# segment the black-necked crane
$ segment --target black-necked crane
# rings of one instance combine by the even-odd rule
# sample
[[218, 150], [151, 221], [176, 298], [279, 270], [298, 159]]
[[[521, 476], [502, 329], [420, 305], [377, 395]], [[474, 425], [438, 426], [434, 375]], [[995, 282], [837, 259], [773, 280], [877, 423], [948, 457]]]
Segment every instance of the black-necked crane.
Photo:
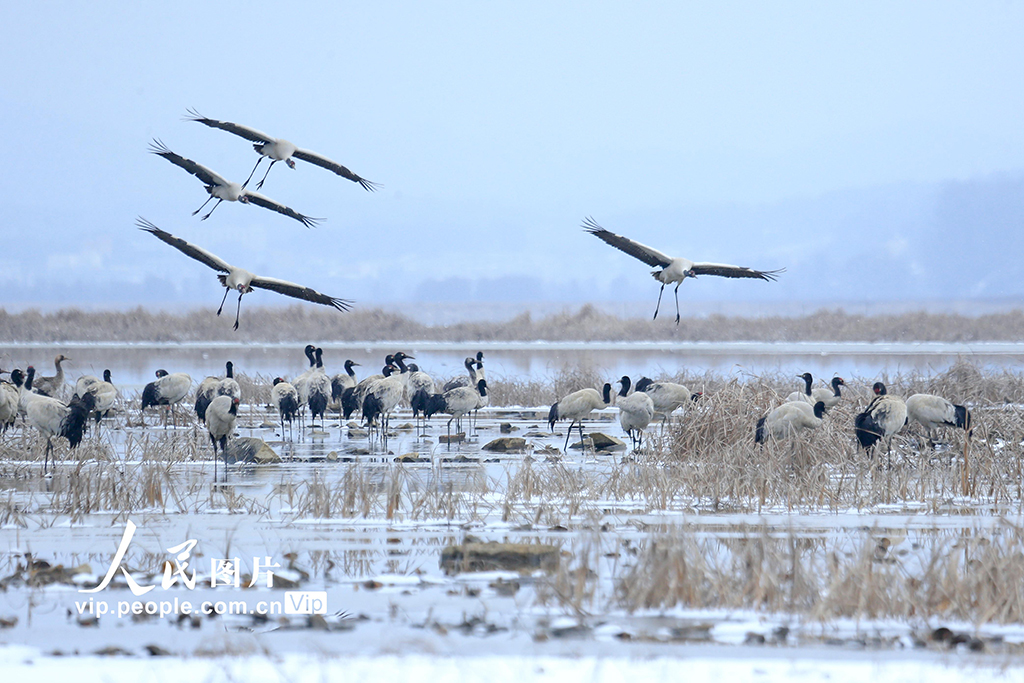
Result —
[[138, 218], [137, 225], [142, 229], [194, 259], [221, 273], [217, 277], [226, 290], [217, 314], [220, 315], [229, 292], [236, 289], [239, 293], [234, 329], [238, 330], [241, 297], [255, 288], [266, 289], [298, 299], [332, 307], [342, 312], [349, 311], [353, 302], [329, 296], [307, 287], [279, 279], [259, 276], [248, 271], [231, 265], [209, 252], [199, 247], [158, 228], [144, 219]]
[[[418, 421], [420, 416], [424, 412], [429, 396], [435, 393], [436, 389], [433, 379], [428, 373], [421, 371], [417, 364], [409, 364], [410, 372], [406, 388], [406, 395], [413, 413], [414, 420]], [[424, 417], [424, 429], [427, 421]]]
[[278, 202], [258, 193], [246, 190], [243, 185], [229, 181], [203, 165], [172, 152], [160, 140], [154, 140], [150, 147], [151, 152], [166, 159], [201, 180], [210, 196], [192, 215], [197, 215], [213, 198], [218, 200], [212, 209], [201, 218], [206, 220], [222, 201], [249, 203], [274, 211], [298, 221], [308, 228], [315, 226], [321, 219], [308, 217]]
[[[375, 382], [382, 379], [386, 376], [395, 375], [401, 382], [404, 389], [408, 380], [408, 369], [404, 363], [404, 359], [413, 359], [414, 357], [408, 355], [403, 352], [399, 352], [395, 354], [388, 354], [385, 358], [385, 367], [391, 366], [392, 370], [389, 375], [380, 373], [368, 376], [357, 383], [353, 396], [359, 409], [361, 411], [367, 394], [368, 387]], [[406, 375], [400, 378], [399, 375]]]
[[87, 423], [89, 414], [95, 406], [95, 398], [88, 392], [85, 396], [73, 398], [69, 405], [58, 400], [41, 395], [29, 402], [26, 408], [26, 421], [38, 430], [47, 440], [44, 472], [46, 474], [49, 456], [52, 451], [52, 436], [61, 436], [67, 438], [70, 449], [75, 449], [81, 443]]
[[905, 426], [908, 420], [907, 404], [899, 397], [887, 394], [886, 384], [877, 381], [872, 388], [875, 396], [864, 411], [855, 417], [855, 433], [860, 444], [869, 454], [873, 454], [873, 449], [879, 439], [887, 439], [887, 455], [890, 454], [892, 436]]
[[240, 386], [234, 378], [232, 361], [227, 361], [225, 367], [225, 377], [207, 376], [200, 384], [196, 392], [196, 397], [194, 406], [198, 419], [205, 424], [206, 410], [212, 400], [219, 395], [226, 395], [241, 398]]
[[700, 275], [712, 275], [731, 278], [750, 278], [773, 282], [785, 269], [766, 271], [760, 271], [744, 267], [717, 263], [695, 262], [685, 258], [669, 256], [653, 248], [603, 229], [591, 216], [582, 221], [585, 231], [597, 237], [608, 244], [655, 268], [651, 273], [653, 277], [662, 283], [654, 316], [656, 320], [664, 288], [668, 284], [675, 283], [676, 324], [680, 321], [678, 298], [678, 288], [687, 277], [694, 278]]
[[264, 158], [269, 158], [271, 162], [263, 178], [256, 186], [257, 191], [261, 188], [274, 164], [283, 160], [292, 170], [296, 167], [293, 159], [299, 159], [324, 168], [342, 177], [358, 184], [366, 190], [372, 192], [380, 186], [354, 173], [344, 166], [318, 153], [303, 149], [286, 140], [272, 137], [258, 130], [234, 123], [204, 117], [191, 108], [187, 120], [198, 122], [210, 127], [220, 129], [229, 132], [253, 142], [254, 149], [260, 156], [249, 177], [243, 185], [245, 187]]
[[87, 376], [80, 378], [76, 384], [75, 396], [83, 396], [87, 393], [93, 396], [95, 404], [93, 411], [98, 434], [102, 418], [108, 416], [118, 396], [117, 388], [112, 384], [111, 370], [105, 369], [103, 373], [103, 379]]
[[225, 457], [225, 480], [227, 476], [228, 465], [225, 452], [228, 437], [233, 435], [239, 404], [239, 399], [228, 396], [216, 396], [207, 408], [205, 422], [214, 451], [215, 475], [215, 483], [217, 479], [217, 446], [220, 445], [221, 455]]
[[32, 386], [35, 393], [51, 397], [60, 398], [63, 393], [65, 375], [62, 366], [62, 362], [72, 360], [62, 354], [55, 356], [54, 363], [56, 371], [55, 376], [36, 376]]
[[804, 381], [805, 385], [803, 390], [791, 392], [787, 397], [786, 402], [802, 401], [808, 403], [812, 403], [812, 397], [813, 375], [808, 372], [795, 376]]
[[[362, 413], [368, 427], [372, 427], [377, 423], [386, 442], [390, 414], [402, 400], [405, 389], [405, 381], [401, 378], [402, 374], [395, 365], [388, 365], [383, 370], [383, 378], [375, 380], [367, 386], [362, 406]], [[380, 421], [376, 423], [379, 416]]]
[[331, 402], [328, 408], [339, 410], [339, 419], [341, 419], [342, 403], [342, 396], [347, 389], [354, 388], [358, 382], [354, 368], [360, 364], [348, 358], [344, 364], [344, 368], [345, 372], [333, 375], [331, 379]]
[[483, 364], [484, 355], [482, 351], [478, 351], [475, 356], [476, 362], [475, 372], [477, 381], [481, 379], [486, 379], [486, 374], [484, 368], [484, 362]]
[[656, 382], [644, 376], [636, 384], [635, 391], [643, 392], [652, 398], [656, 416], [661, 415], [663, 422], [667, 420], [675, 410], [688, 403], [695, 402], [703, 396], [703, 392], [692, 392], [687, 386], [672, 382], [662, 381]]
[[774, 409], [758, 421], [755, 430], [755, 443], [765, 443], [769, 437], [777, 439], [782, 439], [797, 435], [805, 430], [818, 428], [821, 424], [826, 408], [824, 402], [820, 401], [816, 402], [813, 407], [805, 401], [793, 401], [784, 403]]
[[[148, 383], [144, 388], [141, 401], [141, 410], [144, 414], [145, 409], [151, 406], [169, 406], [175, 427], [177, 427], [175, 406], [185, 398], [191, 389], [192, 378], [186, 373], [169, 373], [163, 369], [158, 369], [156, 373], [157, 379], [153, 382]], [[164, 419], [164, 426], [166, 429], [166, 413]]]
[[[342, 408], [345, 419], [349, 419], [352, 414], [356, 411], [362, 411], [363, 404], [366, 394], [368, 388], [372, 383], [385, 377], [383, 373], [375, 373], [377, 374], [369, 375], [358, 381], [355, 387], [351, 391], [346, 389], [343, 393], [342, 398]], [[393, 366], [393, 354], [388, 354], [385, 358], [384, 368]]]
[[654, 415], [654, 406], [651, 397], [644, 392], [636, 391], [632, 394], [628, 393], [632, 384], [629, 376], [623, 376], [619, 381], [621, 388], [616, 401], [616, 405], [619, 409], [620, 425], [630, 438], [635, 451], [638, 452], [642, 446], [643, 431], [647, 428]]
[[585, 443], [582, 426], [583, 419], [589, 416], [592, 411], [606, 408], [611, 402], [611, 383], [605, 383], [601, 393], [592, 388], [586, 388], [570, 393], [553, 404], [549, 411], [548, 418], [549, 428], [553, 430], [556, 422], [565, 419], [570, 421], [563, 450], [567, 452], [569, 439], [571, 435], [573, 424], [578, 424], [581, 441], [581, 448], [585, 449]]
[[322, 358], [323, 352], [322, 347], [315, 350], [316, 365], [313, 371], [308, 377], [306, 402], [310, 410], [310, 423], [314, 422], [317, 415], [321, 416], [321, 428], [325, 429], [325, 415], [331, 396], [331, 381], [324, 370]]
[[423, 414], [428, 418], [434, 414], [441, 413], [449, 414], [451, 417], [447, 423], [448, 437], [448, 449], [451, 449], [451, 424], [453, 420], [461, 421], [461, 417], [481, 407], [488, 395], [486, 380], [480, 379], [474, 387], [458, 387], [429, 397]]
[[824, 403], [827, 411], [840, 403], [842, 397], [840, 387], [846, 386], [844, 379], [837, 376], [832, 379], [829, 388], [818, 387], [812, 389], [813, 377], [810, 373], [806, 372], [796, 376], [804, 380], [805, 386], [804, 391], [795, 391], [788, 395], [787, 402], [800, 401], [813, 405], [820, 401]]
[[445, 383], [442, 387], [442, 392], [446, 392], [459, 387], [476, 387], [479, 380], [484, 378], [478, 377], [476, 368], [478, 363], [476, 359], [472, 357], [467, 357], [464, 361], [464, 366], [467, 371], [467, 376], [457, 376]]
[[68, 405], [57, 399], [33, 392], [34, 368], [30, 366], [23, 388], [21, 402], [27, 423], [36, 428], [42, 436], [47, 439], [44, 462], [44, 475], [47, 470], [49, 457], [52, 450], [52, 436], [62, 436], [68, 439], [70, 448], [75, 449], [80, 444], [87, 426], [88, 415], [95, 408], [95, 398], [87, 392], [83, 397], [75, 396]]
[[296, 388], [298, 396], [300, 421], [308, 398], [308, 386], [309, 378], [316, 370], [315, 345], [311, 344], [307, 344], [304, 349], [304, 354], [309, 362], [308, 368], [294, 378], [290, 383]]
[[291, 433], [293, 420], [297, 417], [299, 408], [298, 395], [296, 388], [290, 383], [286, 382], [283, 378], [279, 377], [274, 379], [271, 394], [271, 402], [278, 410], [281, 421], [282, 439], [284, 436], [284, 422], [288, 422], [289, 430]]
[[915, 394], [906, 399], [906, 405], [908, 421], [916, 421], [924, 428], [931, 446], [935, 447], [933, 431], [941, 427], [947, 426], [963, 429], [969, 439], [973, 430], [971, 414], [965, 406], [957, 405], [942, 397], [931, 394]]

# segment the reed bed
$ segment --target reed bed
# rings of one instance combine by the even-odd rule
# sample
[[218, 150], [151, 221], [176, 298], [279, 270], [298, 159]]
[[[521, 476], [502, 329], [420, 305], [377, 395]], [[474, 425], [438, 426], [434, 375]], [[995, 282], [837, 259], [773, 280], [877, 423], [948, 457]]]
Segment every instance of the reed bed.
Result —
[[786, 614], [799, 619], [828, 622], [843, 618], [893, 619], [924, 624], [931, 619], [957, 620], [976, 625], [987, 623], [1024, 623], [1024, 529], [1006, 522], [993, 529], [970, 529], [959, 532], [924, 532], [907, 536], [877, 530], [811, 536], [766, 528], [738, 529], [728, 537], [709, 537], [690, 528], [677, 529], [671, 534], [657, 534], [639, 545], [635, 563], [616, 584], [614, 604], [630, 611], [679, 607], [694, 609], [742, 609]]
[[[590, 304], [534, 319], [528, 312], [502, 321], [466, 322], [430, 326], [387, 310], [359, 308], [344, 314], [297, 305], [271, 308], [248, 307], [244, 322], [246, 342], [368, 341], [401, 339], [462, 342], [485, 341], [640, 341], [663, 340], [694, 341], [937, 341], [956, 342], [979, 341], [1014, 341], [1024, 338], [1024, 314], [1020, 310], [977, 316], [917, 312], [893, 315], [860, 315], [827, 308], [806, 316], [745, 318], [717, 315], [684, 319], [679, 326], [646, 317], [626, 318], [605, 314]], [[159, 312], [140, 307], [126, 311], [88, 311], [65, 309], [49, 313], [31, 310], [14, 313], [0, 309], [0, 341], [61, 343], [67, 341], [136, 342], [237, 341], [240, 336], [208, 307], [177, 313]]]

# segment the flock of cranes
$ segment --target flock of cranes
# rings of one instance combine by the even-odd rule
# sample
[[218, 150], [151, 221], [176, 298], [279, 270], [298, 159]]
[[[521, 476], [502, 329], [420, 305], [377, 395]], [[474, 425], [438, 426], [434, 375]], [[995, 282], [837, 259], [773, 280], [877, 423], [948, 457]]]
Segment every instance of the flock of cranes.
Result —
[[[324, 421], [328, 409], [337, 409], [345, 419], [357, 411], [386, 438], [391, 415], [403, 403], [410, 406], [416, 419], [428, 420], [438, 413], [450, 415], [447, 425], [450, 444], [451, 426], [489, 404], [482, 352], [465, 360], [467, 375], [436, 390], [433, 379], [414, 364], [405, 365], [413, 357], [401, 352], [386, 357], [381, 373], [357, 381], [354, 361], [346, 360], [344, 373], [328, 376], [323, 367], [322, 349], [309, 344], [304, 351], [310, 367], [290, 382], [278, 376], [270, 392], [283, 426], [309, 413], [311, 422]], [[278, 161], [295, 170], [297, 159], [321, 167], [372, 192], [379, 186], [320, 154], [239, 124], [208, 118], [190, 109], [186, 120], [234, 134], [251, 142], [259, 157], [243, 184], [232, 182], [207, 167], [172, 151], [160, 139], [154, 139], [149, 150], [203, 182], [208, 198], [192, 215], [199, 214], [213, 199], [217, 202], [201, 218], [206, 221], [223, 201], [251, 204], [279, 213], [311, 229], [321, 221], [247, 188], [263, 160], [270, 161], [255, 189], [260, 190]], [[86, 428], [83, 415], [95, 414], [97, 427], [118, 396], [108, 370], [103, 379], [82, 377], [69, 404], [53, 398], [64, 386], [63, 354], [55, 358], [56, 374], [52, 378], [12, 371], [12, 382], [0, 384], [0, 427], [5, 429], [19, 412], [47, 438], [47, 463], [54, 435], [66, 436], [74, 449]], [[634, 388], [628, 375], [621, 377], [619, 392], [613, 396], [611, 383], [570, 393], [551, 406], [547, 420], [552, 429], [559, 420], [569, 420], [565, 448], [575, 425], [583, 441], [583, 422], [593, 411], [616, 405], [621, 426], [639, 450], [644, 432], [659, 415], [664, 420], [677, 409], [702, 396], [679, 384], [641, 379]], [[911, 419], [920, 422], [929, 433], [942, 424], [971, 430], [967, 409], [936, 396], [917, 394], [904, 402], [877, 383], [873, 402], [856, 419], [855, 430], [862, 447], [871, 450], [878, 440], [890, 438]], [[226, 291], [216, 314], [221, 315], [229, 292], [238, 291], [234, 329], [238, 330], [242, 296], [258, 288], [346, 312], [354, 302], [324, 294], [304, 285], [252, 273], [139, 217], [137, 227], [213, 270]], [[675, 257], [605, 229], [588, 216], [581, 226], [589, 234], [654, 268], [651, 274], [661, 285], [653, 318], [657, 318], [666, 285], [675, 284], [676, 324], [680, 322], [678, 288], [686, 279], [706, 275], [774, 281], [785, 269], [765, 270]], [[820, 426], [828, 410], [840, 402], [843, 378], [833, 378], [829, 389], [814, 388], [812, 375], [804, 373], [805, 388], [790, 395], [787, 400], [756, 423], [755, 442], [784, 438]], [[242, 392], [228, 361], [225, 377], [204, 379], [196, 392], [195, 412], [207, 429], [215, 452], [223, 452], [234, 427]], [[161, 370], [142, 392], [141, 409], [166, 405], [176, 426], [175, 407], [191, 393], [192, 381], [188, 375]]]
[[[324, 368], [323, 349], [309, 343], [303, 350], [309, 368], [290, 380], [275, 378], [269, 395], [279, 417], [282, 438], [286, 428], [293, 434], [293, 421], [304, 422], [307, 412], [312, 426], [319, 418], [322, 429], [328, 411], [337, 411], [339, 419], [349, 420], [357, 412], [370, 430], [377, 430], [385, 446], [393, 412], [408, 405], [425, 430], [427, 421], [436, 414], [447, 415], [447, 442], [451, 447], [453, 422], [458, 430], [462, 419], [490, 404], [482, 351], [464, 360], [465, 373], [438, 387], [433, 378], [410, 361], [414, 357], [401, 351], [386, 356], [381, 372], [359, 379], [354, 369], [360, 365], [351, 359], [344, 361], [343, 371], [330, 376]], [[80, 444], [92, 414], [98, 431], [102, 418], [110, 414], [119, 395], [108, 369], [101, 378], [86, 375], [78, 378], [70, 402], [60, 400], [66, 383], [61, 364], [70, 359], [62, 354], [55, 358], [56, 375], [48, 377], [37, 376], [35, 367], [11, 370], [11, 382], [0, 381], [0, 431], [12, 426], [19, 414], [46, 439], [45, 473], [55, 436], [66, 437], [72, 450]], [[585, 444], [583, 422], [596, 411], [615, 406], [622, 430], [630, 437], [634, 450], [642, 449], [644, 433], [655, 420], [667, 421], [676, 410], [701, 400], [704, 394], [677, 383], [642, 378], [634, 385], [629, 376], [622, 376], [617, 394], [611, 383], [572, 392], [551, 405], [546, 419], [552, 432], [559, 421], [569, 421], [563, 450], [567, 450], [574, 427]], [[209, 435], [215, 459], [223, 456], [234, 429], [242, 394], [231, 360], [226, 362], [224, 376], [204, 378], [193, 393], [193, 379], [187, 374], [156, 370], [156, 379], [144, 387], [139, 405], [143, 415], [150, 407], [164, 407], [163, 424], [178, 424], [177, 406], [193, 395], [195, 416]], [[854, 419], [854, 432], [860, 445], [870, 453], [884, 439], [889, 452], [893, 435], [911, 421], [921, 424], [932, 444], [935, 430], [944, 426], [964, 429], [969, 440], [973, 427], [969, 410], [933, 394], [914, 394], [905, 400], [887, 393], [884, 383], [875, 382], [873, 401]], [[828, 411], [840, 403], [845, 380], [835, 376], [826, 388], [814, 388], [811, 373], [798, 375], [804, 386], [756, 422], [754, 443], [792, 438], [822, 425]]]
[[[251, 204], [274, 211], [297, 221], [309, 229], [323, 219], [309, 217], [279, 202], [247, 188], [260, 163], [266, 158], [271, 160], [264, 177], [257, 183], [256, 190], [261, 189], [272, 167], [280, 160], [294, 170], [295, 158], [319, 166], [356, 183], [368, 191], [377, 190], [379, 185], [354, 173], [344, 166], [318, 153], [300, 148], [286, 140], [272, 137], [255, 129], [230, 122], [203, 117], [194, 110], [189, 110], [187, 120], [229, 132], [251, 141], [259, 157], [247, 179], [241, 184], [228, 180], [208, 167], [174, 152], [158, 139], [152, 141], [150, 151], [198, 178], [204, 185], [208, 198], [192, 215], [199, 214], [211, 200], [217, 200], [214, 206], [200, 218], [207, 220], [223, 201]], [[230, 264], [206, 250], [159, 228], [140, 216], [136, 226], [221, 274], [217, 277], [226, 290], [217, 314], [221, 314], [228, 293], [233, 290], [238, 292], [234, 329], [238, 330], [241, 299], [243, 295], [257, 288], [270, 290], [294, 298], [331, 307], [343, 312], [351, 309], [351, 301], [323, 294], [309, 287], [280, 279], [257, 275], [247, 270]]]
[[[176, 153], [157, 138], [152, 141], [150, 151], [191, 174], [203, 183], [209, 197], [192, 215], [200, 213], [210, 201], [216, 200], [214, 206], [200, 218], [206, 221], [223, 201], [256, 205], [296, 220], [308, 229], [324, 219], [310, 217], [247, 187], [263, 159], [271, 160], [256, 188], [261, 189], [274, 165], [281, 161], [294, 170], [296, 159], [321, 167], [357, 184], [368, 191], [375, 191], [379, 185], [362, 177], [319, 153], [300, 148], [288, 141], [236, 123], [208, 118], [191, 109], [185, 119], [231, 133], [250, 141], [260, 157], [244, 183], [232, 182], [204, 165]], [[676, 325], [680, 321], [678, 289], [685, 279], [705, 275], [773, 281], [784, 269], [762, 271], [749, 268], [718, 263], [696, 262], [680, 257], [671, 257], [658, 250], [604, 229], [588, 216], [583, 223], [584, 229], [610, 245], [656, 268], [651, 274], [662, 284], [654, 315], [656, 319], [665, 285], [675, 283]], [[230, 264], [202, 248], [158, 228], [146, 219], [138, 217], [137, 226], [192, 258], [219, 272], [218, 278], [226, 290], [217, 314], [221, 315], [228, 291], [235, 290], [239, 292], [234, 329], [238, 330], [241, 296], [255, 288], [268, 289], [287, 296], [345, 311], [350, 310], [352, 302], [323, 294], [309, 287], [283, 280], [257, 275]]]
[[[965, 407], [933, 394], [917, 393], [905, 399], [888, 394], [884, 382], [875, 382], [872, 388], [874, 396], [866, 408], [854, 417], [854, 433], [861, 447], [871, 454], [880, 440], [886, 440], [886, 454], [890, 455], [892, 437], [911, 421], [916, 422], [924, 428], [930, 442], [934, 445], [934, 431], [942, 426], [963, 429], [969, 441], [974, 428], [970, 413]], [[764, 443], [770, 437], [777, 439], [793, 437], [804, 431], [818, 428], [825, 418], [826, 411], [836, 406], [842, 398], [840, 387], [847, 385], [841, 377], [832, 378], [831, 389], [812, 389], [813, 378], [808, 372], [797, 376], [805, 382], [805, 390], [791, 393], [786, 402], [774, 409], [758, 421], [755, 432], [755, 442]]]

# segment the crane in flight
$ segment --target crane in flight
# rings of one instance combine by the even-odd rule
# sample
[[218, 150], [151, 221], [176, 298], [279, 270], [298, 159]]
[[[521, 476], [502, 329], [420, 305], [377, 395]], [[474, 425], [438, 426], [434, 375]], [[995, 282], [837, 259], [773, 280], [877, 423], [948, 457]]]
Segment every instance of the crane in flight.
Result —
[[201, 217], [205, 221], [223, 200], [254, 204], [277, 212], [301, 222], [307, 228], [312, 227], [322, 219], [311, 218], [265, 196], [245, 189], [244, 185], [229, 181], [203, 165], [174, 153], [159, 140], [154, 140], [151, 144], [150, 151], [182, 168], [202, 181], [210, 197], [192, 215], [199, 213], [215, 197], [218, 201], [210, 211]]
[[258, 130], [238, 124], [204, 117], [193, 109], [189, 109], [186, 119], [229, 132], [251, 141], [255, 150], [260, 156], [249, 177], [241, 187], [245, 188], [264, 158], [270, 158], [271, 162], [263, 178], [256, 186], [257, 190], [261, 189], [273, 165], [282, 160], [291, 168], [295, 168], [294, 159], [299, 159], [316, 165], [331, 171], [340, 176], [356, 183], [368, 191], [375, 191], [380, 186], [354, 173], [344, 166], [324, 156], [312, 151], [299, 148], [289, 141], [272, 137]]
[[255, 288], [267, 289], [295, 298], [332, 307], [340, 311], [349, 311], [353, 302], [329, 296], [307, 287], [279, 279], [259, 276], [229, 264], [213, 254], [199, 247], [160, 229], [140, 216], [135, 223], [138, 227], [179, 250], [186, 255], [221, 273], [217, 277], [226, 290], [217, 314], [220, 316], [229, 291], [235, 290], [239, 292], [234, 329], [238, 329], [241, 297]]
[[675, 291], [676, 309], [676, 325], [680, 320], [678, 297], [678, 287], [688, 277], [695, 278], [699, 275], [712, 275], [733, 278], [751, 278], [774, 282], [785, 269], [766, 271], [760, 271], [733, 265], [703, 262], [694, 262], [685, 258], [669, 256], [658, 250], [604, 229], [590, 216], [583, 221], [584, 230], [612, 246], [655, 268], [650, 274], [662, 284], [654, 316], [656, 320], [664, 288], [667, 284], [676, 283]]

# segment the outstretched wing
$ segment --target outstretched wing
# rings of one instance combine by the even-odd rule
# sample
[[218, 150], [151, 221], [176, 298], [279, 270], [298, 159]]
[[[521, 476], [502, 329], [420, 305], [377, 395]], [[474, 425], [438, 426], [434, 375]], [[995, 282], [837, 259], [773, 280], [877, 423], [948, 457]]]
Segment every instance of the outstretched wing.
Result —
[[324, 219], [311, 218], [301, 214], [288, 207], [260, 194], [246, 190], [244, 193], [245, 198], [250, 202], [262, 207], [272, 210], [299, 221], [308, 228], [315, 226], [320, 221]]
[[290, 282], [274, 278], [255, 276], [249, 286], [271, 290], [295, 298], [323, 305], [331, 306], [341, 311], [348, 311], [354, 302], [329, 296], [307, 287]]
[[218, 257], [203, 249], [171, 234], [158, 228], [146, 219], [139, 217], [135, 223], [140, 229], [150, 233], [185, 254], [217, 271], [227, 273], [231, 272], [231, 266]]
[[230, 183], [221, 176], [204, 166], [171, 151], [158, 139], [154, 139], [150, 147], [150, 151], [155, 154], [159, 155], [190, 173], [200, 179], [204, 184], [214, 186], [225, 186]]
[[713, 275], [732, 278], [748, 278], [761, 279], [767, 281], [775, 281], [778, 274], [785, 272], [785, 268], [768, 271], [759, 271], [748, 268], [724, 264], [708, 263], [694, 263], [691, 269], [695, 275]]
[[377, 183], [371, 182], [352, 172], [348, 168], [314, 152], [303, 149], [298, 149], [293, 152], [292, 157], [303, 160], [329, 170], [340, 176], [359, 184], [368, 191], [374, 191], [381, 186]]
[[273, 143], [276, 139], [258, 130], [230, 122], [222, 121], [201, 116], [195, 109], [189, 108], [186, 120], [198, 122], [211, 127], [221, 129], [239, 136], [254, 142], [258, 142]]
[[667, 267], [672, 263], [672, 258], [655, 249], [609, 231], [597, 224], [591, 216], [583, 220], [583, 227], [588, 233], [592, 234], [612, 246], [632, 256], [653, 267]]

